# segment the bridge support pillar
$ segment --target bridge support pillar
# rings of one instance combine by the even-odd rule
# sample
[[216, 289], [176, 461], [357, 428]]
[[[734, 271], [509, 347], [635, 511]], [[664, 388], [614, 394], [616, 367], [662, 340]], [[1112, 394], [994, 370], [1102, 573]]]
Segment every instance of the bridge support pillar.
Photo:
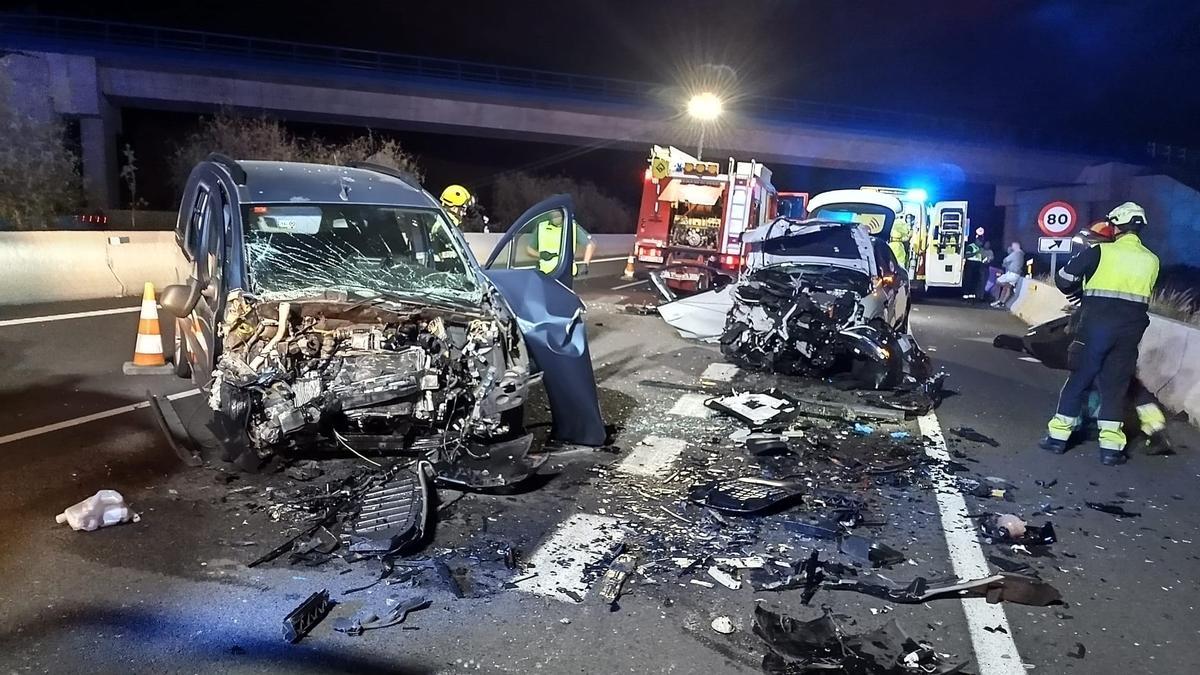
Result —
[[89, 206], [105, 209], [118, 207], [118, 190], [119, 170], [117, 135], [120, 129], [120, 112], [104, 100], [100, 100], [100, 114], [78, 117], [81, 146], [81, 166], [84, 186]]

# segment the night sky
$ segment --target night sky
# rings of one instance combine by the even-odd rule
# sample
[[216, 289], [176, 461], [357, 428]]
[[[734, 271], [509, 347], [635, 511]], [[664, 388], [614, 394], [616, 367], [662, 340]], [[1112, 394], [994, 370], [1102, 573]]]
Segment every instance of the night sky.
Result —
[[[293, 2], [114, 3], [89, 1], [5, 3], [8, 8], [146, 23], [636, 79], [672, 84], [695, 77], [696, 67], [713, 63], [736, 75], [727, 85], [743, 95], [764, 94], [957, 117], [1097, 140], [1156, 141], [1200, 146], [1200, 86], [1200, 2], [1158, 0], [870, 2], [780, 0], [525, 2]], [[403, 133], [404, 143], [423, 157], [432, 187], [461, 174], [480, 182], [499, 171], [526, 165], [544, 171], [577, 172], [604, 184], [639, 170], [638, 152], [602, 150], [555, 164], [544, 160], [564, 154], [561, 147]], [[858, 178], [779, 167], [776, 174], [795, 174], [810, 185]], [[489, 161], [500, 147], [506, 161]], [[181, 122], [164, 120], [164, 130]]]

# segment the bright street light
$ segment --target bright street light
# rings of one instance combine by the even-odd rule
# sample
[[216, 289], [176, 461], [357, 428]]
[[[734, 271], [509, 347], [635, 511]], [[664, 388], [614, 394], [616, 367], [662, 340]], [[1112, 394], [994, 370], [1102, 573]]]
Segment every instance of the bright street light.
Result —
[[716, 119], [721, 115], [723, 107], [722, 101], [716, 94], [709, 92], [703, 92], [694, 95], [690, 98], [687, 104], [687, 111], [690, 116], [701, 121], [712, 121]]
[[687, 102], [687, 112], [690, 117], [700, 122], [700, 140], [696, 159], [702, 160], [705, 135], [708, 125], [713, 122], [721, 115], [723, 108], [722, 100], [715, 94], [711, 92], [702, 92], [693, 95]]

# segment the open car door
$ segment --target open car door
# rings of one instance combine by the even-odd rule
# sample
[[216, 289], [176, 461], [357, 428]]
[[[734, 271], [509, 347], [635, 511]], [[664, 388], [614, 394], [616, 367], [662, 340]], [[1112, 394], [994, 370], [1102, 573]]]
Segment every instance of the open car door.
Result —
[[603, 446], [607, 435], [599, 408], [597, 391], [584, 324], [585, 306], [571, 288], [575, 268], [574, 257], [576, 234], [573, 203], [569, 195], [555, 195], [535, 205], [522, 214], [502, 237], [485, 264], [486, 273], [505, 298], [516, 318], [533, 360], [542, 372], [553, 416], [552, 437], [556, 441], [591, 446]]

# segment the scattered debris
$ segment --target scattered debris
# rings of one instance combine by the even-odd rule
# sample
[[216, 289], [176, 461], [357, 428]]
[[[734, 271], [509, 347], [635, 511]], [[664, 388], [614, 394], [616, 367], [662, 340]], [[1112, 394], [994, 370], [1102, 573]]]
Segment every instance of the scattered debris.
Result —
[[299, 481], [309, 481], [319, 477], [324, 473], [323, 469], [320, 467], [320, 463], [314, 460], [303, 460], [294, 463], [285, 470], [284, 474], [291, 479]]
[[288, 614], [283, 621], [283, 638], [290, 643], [296, 643], [312, 630], [329, 612], [335, 603], [331, 600], [328, 590], [322, 590], [312, 594], [303, 602]]
[[140, 521], [140, 515], [131, 511], [126, 504], [123, 497], [118, 491], [105, 489], [86, 499], [69, 507], [55, 518], [57, 524], [67, 523], [74, 531], [90, 531], [122, 523]]
[[1086, 506], [1092, 509], [1120, 517], [1141, 517], [1141, 512], [1131, 512], [1127, 510], [1118, 502], [1110, 502], [1106, 503], [1086, 501]]
[[713, 619], [710, 625], [715, 632], [726, 635], [731, 634], [736, 630], [732, 620], [727, 616], [720, 616]]
[[731, 590], [739, 590], [742, 584], [732, 573], [723, 569], [719, 566], [712, 566], [707, 569], [708, 575], [722, 585]]
[[1000, 443], [994, 439], [977, 431], [970, 427], [957, 427], [950, 430], [953, 435], [973, 442], [985, 444], [995, 447], [1000, 447]]
[[858, 635], [846, 635], [828, 612], [820, 618], [805, 623], [756, 605], [753, 630], [766, 644], [768, 651], [761, 662], [764, 673], [780, 675], [832, 671], [861, 675], [913, 672], [944, 674], [960, 672], [965, 663], [948, 663], [950, 656], [937, 653], [930, 643], [916, 641], [908, 637], [894, 619], [876, 630]]
[[1084, 659], [1086, 654], [1086, 648], [1081, 642], [1076, 642], [1073, 646], [1067, 653], [1067, 657], [1078, 659]]

